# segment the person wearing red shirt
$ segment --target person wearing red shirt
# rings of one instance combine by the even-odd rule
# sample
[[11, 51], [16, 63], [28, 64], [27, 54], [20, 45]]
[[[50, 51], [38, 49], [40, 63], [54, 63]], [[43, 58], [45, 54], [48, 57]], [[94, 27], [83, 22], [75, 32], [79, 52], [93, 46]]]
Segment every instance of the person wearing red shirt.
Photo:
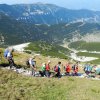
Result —
[[66, 66], [66, 70], [65, 68], [66, 72], [66, 75], [70, 75], [71, 67], [69, 62]]
[[78, 64], [77, 63], [72, 67], [73, 71], [73, 75], [76, 76], [78, 75]]
[[50, 64], [51, 62], [50, 59], [46, 65], [46, 77], [50, 77]]

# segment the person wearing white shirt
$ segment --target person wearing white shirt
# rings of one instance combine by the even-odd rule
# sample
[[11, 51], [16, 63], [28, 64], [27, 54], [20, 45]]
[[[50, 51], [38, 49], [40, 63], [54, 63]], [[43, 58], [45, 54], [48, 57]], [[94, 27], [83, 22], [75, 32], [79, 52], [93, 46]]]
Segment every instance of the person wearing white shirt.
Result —
[[7, 55], [7, 59], [9, 63], [10, 69], [14, 66], [14, 62], [12, 53], [12, 49], [11, 51], [10, 49]]
[[35, 76], [35, 69], [36, 67], [35, 66], [36, 62], [32, 59], [36, 59], [34, 58], [29, 58], [29, 63], [32, 73], [31, 71], [31, 75]]

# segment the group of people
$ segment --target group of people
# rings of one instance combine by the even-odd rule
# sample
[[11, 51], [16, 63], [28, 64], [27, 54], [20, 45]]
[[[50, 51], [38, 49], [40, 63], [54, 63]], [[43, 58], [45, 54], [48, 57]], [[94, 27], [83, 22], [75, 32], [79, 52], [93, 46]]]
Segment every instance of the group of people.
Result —
[[[61, 62], [57, 62], [59, 63], [57, 64], [53, 67], [51, 67], [51, 62], [49, 59], [47, 63], [43, 63], [41, 66], [41, 71], [40, 69], [39, 74], [43, 77], [56, 77], [60, 78], [62, 76], [62, 72], [61, 69], [64, 69], [64, 71], [63, 75], [68, 76], [79, 76], [80, 75], [79, 70], [79, 62], [76, 62], [76, 63], [72, 65], [70, 62], [68, 63], [64, 66], [62, 66]], [[96, 75], [100, 75], [100, 68], [95, 65], [93, 66], [90, 64], [85, 64], [83, 68], [84, 71], [87, 76], [93, 73]], [[29, 61], [29, 65], [31, 69], [31, 73], [32, 71], [31, 75], [35, 76], [36, 68], [36, 61], [34, 59], [35, 57], [31, 58], [27, 61]]]
[[[47, 63], [43, 63], [41, 66], [41, 71], [40, 69], [39, 74], [43, 77], [54, 77], [52, 76], [60, 78], [62, 76], [61, 72], [62, 66], [61, 62], [57, 62], [59, 63], [57, 64], [52, 68], [51, 67], [51, 62], [49, 59]], [[78, 75], [79, 69], [79, 62], [76, 62], [73, 66], [70, 62], [68, 63], [64, 66], [63, 67], [64, 71], [64, 75], [71, 76], [78, 76], [79, 74]], [[100, 75], [100, 68], [99, 68], [95, 65], [96, 66], [91, 66], [91, 64], [85, 64], [83, 69], [87, 76], [88, 75], [92, 73], [93, 73], [93, 69], [94, 69], [94, 73]], [[11, 70], [13, 66], [16, 66], [13, 59], [13, 53], [12, 55], [13, 49], [6, 49], [4, 53], [4, 57], [8, 60], [10, 68]], [[29, 66], [31, 70], [31, 75], [34, 76], [35, 76], [35, 74], [37, 70], [36, 67], [37, 69], [36, 65], [35, 56], [30, 58], [26, 61], [27, 66]]]
[[[61, 71], [62, 68], [60, 67], [62, 67], [61, 62], [57, 62], [59, 63], [52, 68], [51, 69], [51, 64], [50, 66], [51, 62], [49, 59], [47, 63], [43, 63], [41, 66], [41, 71], [40, 69], [39, 74], [43, 77], [53, 77], [54, 76], [60, 78], [62, 76]], [[63, 67], [64, 71], [65, 69], [65, 75], [70, 76], [71, 76], [71, 72], [72, 70], [72, 75], [75, 76], [79, 75], [78, 74], [78, 70], [79, 70], [78, 66], [78, 62], [71, 67], [71, 64], [69, 63], [64, 66]], [[34, 61], [34, 58], [29, 58], [29, 61], [28, 59], [29, 63], [26, 63], [29, 65], [31, 69], [31, 75], [35, 76], [36, 66], [36, 61]]]
[[85, 64], [84, 67], [84, 71], [86, 74], [87, 75], [94, 73], [96, 74], [94, 75], [100, 75], [100, 67], [97, 67], [97, 65]]

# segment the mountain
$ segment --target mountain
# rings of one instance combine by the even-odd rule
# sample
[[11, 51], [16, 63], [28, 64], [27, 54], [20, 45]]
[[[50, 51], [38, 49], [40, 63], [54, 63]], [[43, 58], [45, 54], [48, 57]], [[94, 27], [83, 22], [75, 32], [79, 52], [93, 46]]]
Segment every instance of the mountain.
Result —
[[0, 41], [1, 45], [2, 43], [8, 45], [20, 44], [21, 43], [35, 41], [46, 41], [50, 43], [62, 43], [64, 39], [65, 40], [68, 41], [73, 38], [76, 38], [75, 34], [76, 35], [85, 36], [87, 34], [92, 34], [96, 32], [100, 32], [100, 24], [96, 23], [77, 22], [73, 23], [68, 23], [70, 24], [63, 23], [51, 25], [43, 25], [45, 24], [40, 25], [30, 24], [21, 22], [12, 18], [7, 15], [3, 14], [5, 13], [0, 13], [0, 39], [1, 43]]
[[15, 20], [8, 16], [3, 14], [4, 13], [0, 13], [0, 39], [1, 39], [0, 41], [4, 42], [4, 44], [9, 45], [9, 44], [11, 45], [21, 43], [30, 41], [34, 40], [37, 41], [35, 40], [40, 40], [40, 38], [43, 39], [45, 39], [44, 34], [42, 34], [41, 30], [42, 29], [37, 27], [39, 26], [28, 24], [22, 23], [18, 21]]
[[100, 11], [93, 11], [82, 9], [84, 10], [72, 10], [57, 6], [52, 4], [47, 4], [38, 3], [34, 4], [18, 4], [14, 5], [0, 4], [0, 12], [1, 12], [7, 15], [16, 19], [17, 20], [28, 23], [39, 24], [53, 24], [66, 23], [74, 21], [77, 22], [77, 21], [88, 22], [100, 22]]

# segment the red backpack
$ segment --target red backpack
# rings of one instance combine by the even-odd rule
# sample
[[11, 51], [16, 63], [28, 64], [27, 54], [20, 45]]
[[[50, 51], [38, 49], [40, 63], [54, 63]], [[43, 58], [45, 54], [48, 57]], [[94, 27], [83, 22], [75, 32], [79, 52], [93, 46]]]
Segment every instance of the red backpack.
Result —
[[54, 69], [55, 72], [58, 72], [58, 66], [55, 66]]

